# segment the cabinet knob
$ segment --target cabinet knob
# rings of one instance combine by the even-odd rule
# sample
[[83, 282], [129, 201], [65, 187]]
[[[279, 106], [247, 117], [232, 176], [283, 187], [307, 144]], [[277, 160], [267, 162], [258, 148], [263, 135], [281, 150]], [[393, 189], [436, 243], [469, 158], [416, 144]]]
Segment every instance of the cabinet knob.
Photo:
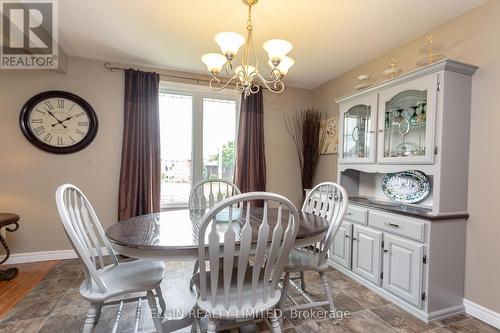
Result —
[[357, 240], [357, 238], [356, 237], [352, 237], [352, 240]]
[[384, 253], [388, 253], [388, 250], [386, 249], [383, 250]]
[[380, 128], [379, 133], [383, 133], [383, 130], [381, 129]]
[[395, 228], [399, 228], [400, 226], [397, 224], [386, 222], [385, 221], [385, 225], [391, 227]]
[[350, 238], [350, 235], [345, 235], [345, 238]]

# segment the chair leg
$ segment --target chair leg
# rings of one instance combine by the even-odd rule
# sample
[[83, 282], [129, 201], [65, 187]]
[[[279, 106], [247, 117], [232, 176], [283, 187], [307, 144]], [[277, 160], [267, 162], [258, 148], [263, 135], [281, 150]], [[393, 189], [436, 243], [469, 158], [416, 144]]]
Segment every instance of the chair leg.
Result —
[[216, 324], [214, 320], [210, 318], [208, 321], [207, 333], [216, 333]]
[[305, 282], [304, 273], [302, 270], [300, 273], [300, 280], [301, 288], [304, 292], [306, 290], [306, 286]]
[[[283, 312], [285, 302], [287, 298], [287, 292], [289, 287], [290, 279], [290, 274], [289, 272], [285, 272], [285, 275], [283, 281], [282, 291], [280, 300], [277, 308]], [[284, 315], [283, 315], [279, 317], [279, 321], [282, 322], [283, 320]]]
[[336, 309], [333, 300], [330, 287], [328, 283], [328, 281], [324, 273], [325, 272], [319, 272], [321, 284], [323, 288], [325, 295], [326, 299], [329, 303], [329, 308], [330, 314], [333, 314], [333, 319], [335, 323], [336, 321]]
[[150, 290], [148, 291], [147, 292], [147, 298], [149, 306], [151, 310], [152, 318], [157, 332], [159, 333], [163, 333], [162, 324], [160, 317], [158, 315], [158, 311], [155, 297], [152, 291]]
[[101, 317], [102, 312], [103, 302], [97, 304], [97, 308], [95, 320], [94, 325], [98, 323]]
[[93, 330], [94, 326], [96, 322], [96, 317], [98, 310], [98, 303], [91, 303], [88, 310], [85, 321], [82, 331], [82, 333], [91, 333]]
[[164, 315], [166, 310], [166, 304], [161, 290], [161, 286], [159, 286], [154, 290], [156, 291], [156, 295], [158, 299], [160, 306], [161, 310], [161, 315]]
[[[193, 270], [192, 277], [194, 277], [194, 275], [198, 272], [199, 268], [199, 262], [197, 259], [194, 265]], [[191, 278], [189, 287], [190, 289], [191, 290], [192, 290], [194, 285], [194, 281], [193, 278]]]
[[282, 332], [281, 327], [281, 325], [279, 317], [275, 314], [270, 318], [271, 326], [271, 332], [276, 333], [280, 333]]

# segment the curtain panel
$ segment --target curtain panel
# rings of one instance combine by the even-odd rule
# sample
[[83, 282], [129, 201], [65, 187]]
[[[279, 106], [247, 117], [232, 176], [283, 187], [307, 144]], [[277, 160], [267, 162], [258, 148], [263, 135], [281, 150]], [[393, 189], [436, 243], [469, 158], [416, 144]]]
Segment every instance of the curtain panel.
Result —
[[246, 98], [242, 95], [238, 134], [236, 159], [235, 166], [235, 184], [239, 187], [242, 192], [262, 191], [266, 191], [266, 167], [264, 137], [264, 116], [262, 87], [259, 92], [251, 95]]
[[158, 73], [152, 73], [129, 69], [125, 73], [124, 123], [119, 191], [118, 218], [122, 220], [141, 215], [160, 211], [161, 162], [160, 151], [159, 97], [159, 83], [160, 77]]

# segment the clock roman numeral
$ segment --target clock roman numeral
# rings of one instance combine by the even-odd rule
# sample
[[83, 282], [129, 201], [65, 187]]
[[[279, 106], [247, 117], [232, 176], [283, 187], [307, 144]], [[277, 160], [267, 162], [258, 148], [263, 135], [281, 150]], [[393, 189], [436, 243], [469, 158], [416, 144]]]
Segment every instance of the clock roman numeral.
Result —
[[47, 133], [43, 139], [45, 142], [50, 143], [53, 137], [54, 136], [49, 133]]
[[82, 136], [86, 135], [84, 134], [86, 133], [78, 129], [75, 130], [76, 133], [81, 135]]
[[76, 143], [76, 142], [72, 136], [69, 136], [70, 140], [74, 143]]
[[42, 119], [32, 119], [31, 122], [35, 124], [36, 123], [37, 124], [41, 124], [42, 123]]
[[80, 117], [86, 114], [83, 112], [81, 112], [77, 114], [76, 113], [74, 117]]
[[48, 110], [52, 110], [54, 108], [51, 103], [50, 101], [47, 101], [43, 103], [50, 109]]
[[33, 130], [37, 136], [38, 136], [43, 133], [45, 132], [45, 130], [44, 126], [40, 126], [33, 129]]
[[63, 144], [63, 140], [59, 135], [57, 138], [57, 144], [60, 146], [64, 145]]
[[89, 123], [87, 122], [78, 122], [78, 126], [81, 126], [88, 127]]
[[43, 115], [45, 115], [45, 112], [41, 111], [37, 109], [33, 110]]
[[65, 102], [64, 99], [58, 99], [57, 102], [58, 108], [62, 108], [63, 110]]
[[69, 109], [70, 112], [75, 105], [75, 103], [73, 103], [73, 104]]

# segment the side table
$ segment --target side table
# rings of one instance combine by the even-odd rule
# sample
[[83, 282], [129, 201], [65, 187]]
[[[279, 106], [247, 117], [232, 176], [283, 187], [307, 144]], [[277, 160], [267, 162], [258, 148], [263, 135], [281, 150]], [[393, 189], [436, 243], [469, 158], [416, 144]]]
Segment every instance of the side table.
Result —
[[[5, 227], [6, 231], [12, 232], [16, 231], [19, 227], [19, 216], [15, 214], [7, 213], [0, 213], [0, 230]], [[18, 273], [18, 269], [14, 267], [13, 268], [9, 268], [5, 270], [0, 270], [0, 280], [10, 280], [14, 278]], [[10, 250], [8, 246], [4, 237], [0, 234], [0, 240], [6, 252], [4, 258], [0, 262], [2, 264], [7, 261], [10, 256]]]

